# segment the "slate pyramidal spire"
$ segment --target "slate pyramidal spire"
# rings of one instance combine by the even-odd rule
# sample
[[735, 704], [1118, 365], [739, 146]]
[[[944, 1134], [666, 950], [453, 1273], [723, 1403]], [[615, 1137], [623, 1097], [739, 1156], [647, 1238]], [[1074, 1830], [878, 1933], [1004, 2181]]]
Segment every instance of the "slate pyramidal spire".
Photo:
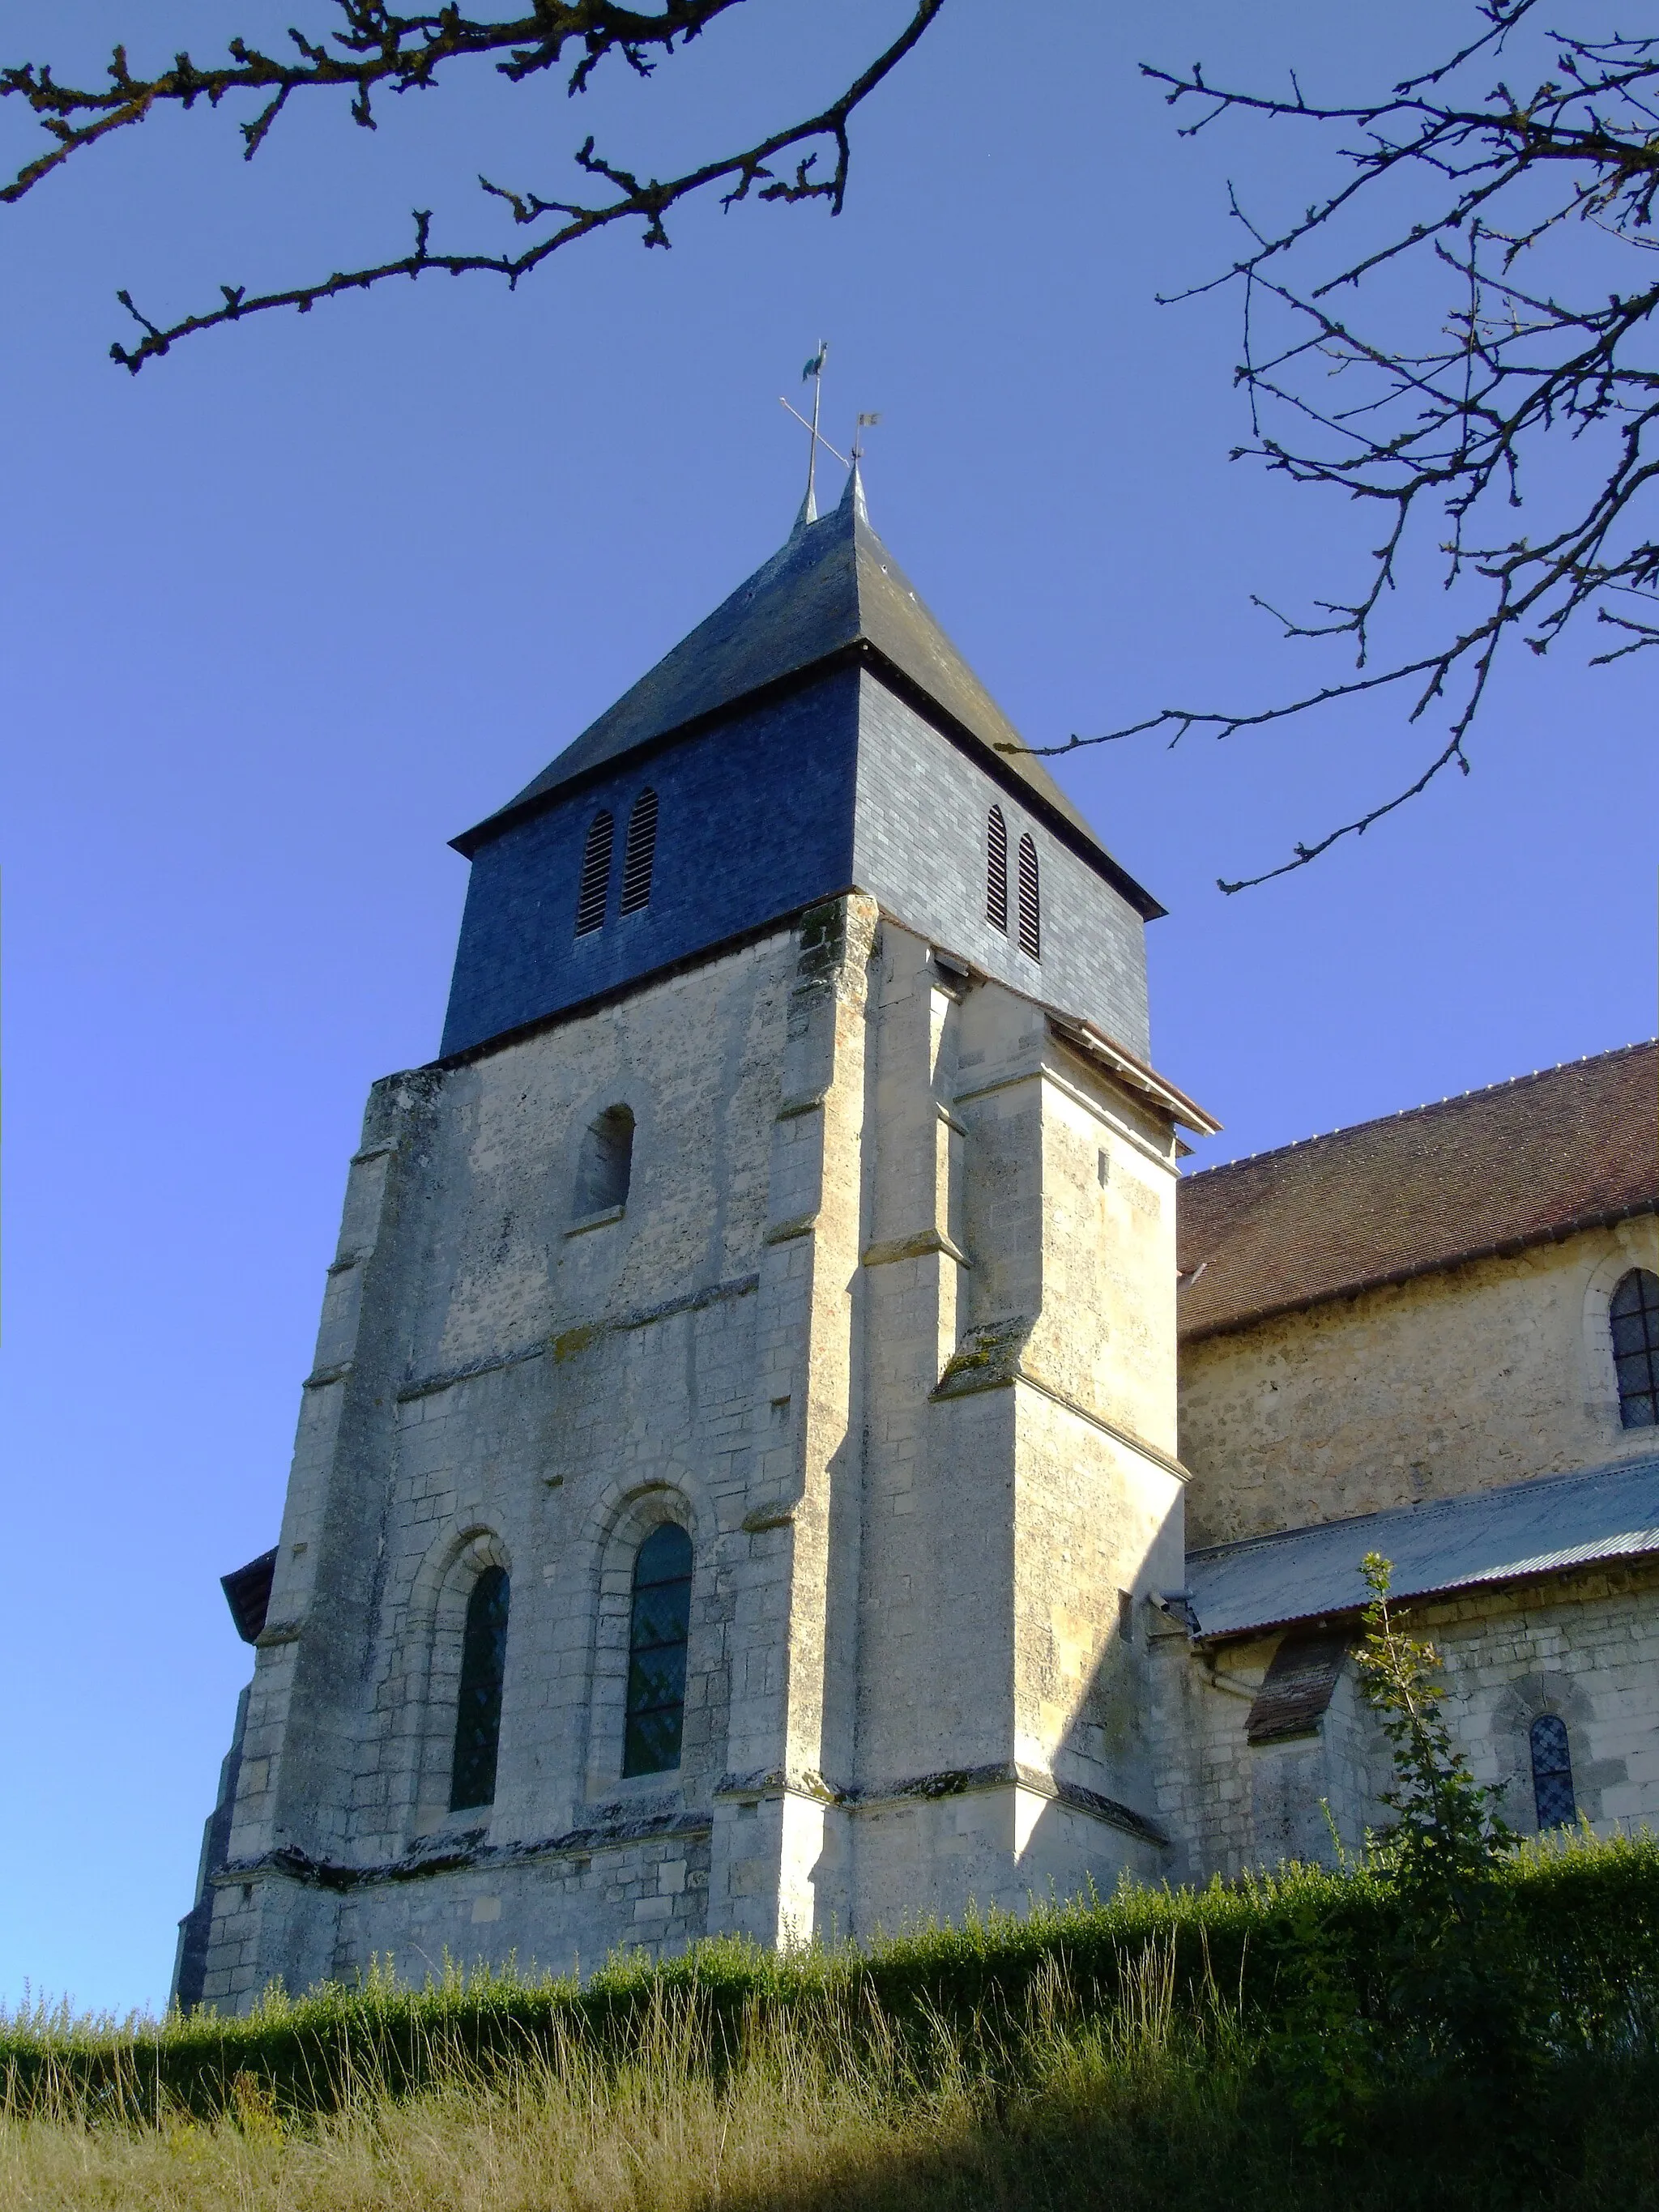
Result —
[[855, 459], [837, 507], [819, 519], [804, 504], [786, 544], [502, 808], [451, 842], [465, 856], [562, 789], [636, 751], [710, 720], [821, 668], [859, 659], [1018, 785], [1147, 920], [1165, 910], [1117, 863], [969, 668], [870, 524], [861, 472]]

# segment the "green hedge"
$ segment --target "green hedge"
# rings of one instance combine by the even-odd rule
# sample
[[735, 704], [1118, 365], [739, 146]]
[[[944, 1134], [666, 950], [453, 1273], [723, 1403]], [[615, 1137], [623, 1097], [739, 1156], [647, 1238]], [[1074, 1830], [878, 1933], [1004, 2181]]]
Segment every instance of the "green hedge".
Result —
[[[274, 1993], [251, 2015], [228, 2019], [206, 2014], [120, 2025], [34, 2014], [0, 2021], [0, 2075], [12, 2113], [53, 2108], [142, 2118], [169, 2106], [208, 2117], [233, 2106], [252, 2081], [290, 2117], [337, 2108], [365, 2087], [403, 2095], [468, 2064], [486, 2072], [550, 2047], [562, 2030], [623, 2057], [651, 2007], [693, 2002], [707, 2024], [711, 2063], [732, 2048], [746, 2013], [757, 2003], [811, 2019], [835, 2014], [844, 2033], [874, 2008], [926, 2057], [939, 2019], [960, 2030], [1019, 2018], [1038, 1977], [1059, 1966], [1090, 2008], [1111, 2008], [1153, 1944], [1170, 1960], [1177, 2006], [1212, 2017], [1218, 2004], [1267, 2037], [1299, 2002], [1311, 1928], [1323, 1962], [1338, 1960], [1357, 2015], [1387, 2026], [1388, 1978], [1373, 1967], [1400, 1948], [1400, 1905], [1381, 1873], [1290, 1868], [1276, 1875], [1188, 1892], [1126, 1887], [1109, 1899], [920, 1930], [864, 1948], [850, 1945], [781, 1957], [732, 1941], [712, 1940], [665, 1964], [619, 1956], [586, 1984], [460, 1973], [414, 1990], [378, 1973], [352, 1989], [330, 1984], [296, 2000]], [[1516, 1851], [1498, 1872], [1529, 1971], [1534, 2033], [1556, 2054], [1651, 2051], [1659, 2019], [1659, 1840], [1647, 1834], [1602, 1842], [1586, 1837]]]

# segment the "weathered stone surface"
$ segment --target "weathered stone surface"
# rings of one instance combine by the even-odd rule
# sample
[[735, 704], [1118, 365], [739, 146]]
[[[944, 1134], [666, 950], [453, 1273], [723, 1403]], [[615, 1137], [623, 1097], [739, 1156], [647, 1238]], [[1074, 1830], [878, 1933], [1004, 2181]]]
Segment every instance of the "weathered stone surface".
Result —
[[1208, 1544], [1594, 1465], [1652, 1449], [1652, 1432], [1621, 1427], [1607, 1316], [1607, 1300], [1620, 1276], [1635, 1265], [1659, 1270], [1659, 1223], [1650, 1215], [1314, 1307], [1183, 1346], [1181, 1363], [1181, 1449], [1193, 1477], [1188, 1497], [1189, 1544]]
[[[566, 1967], [639, 1942], [659, 1954], [714, 1929], [777, 1943], [1080, 1887], [1161, 1864], [1145, 1720], [1145, 1645], [1121, 1633], [1125, 1605], [1180, 1571], [1180, 1481], [1173, 1465], [1173, 1133], [1053, 1034], [1038, 1005], [934, 963], [929, 945], [854, 893], [809, 910], [798, 924], [472, 1060], [377, 1085], [352, 1178], [299, 1444], [246, 1742], [203, 1994], [244, 2003], [276, 1975], [295, 1986], [392, 1954], [416, 1972], [450, 1952]], [[633, 1553], [665, 1517], [692, 1534], [695, 1559], [683, 1759], [673, 1774], [624, 1778], [621, 1753]], [[510, 1574], [512, 1602], [496, 1798], [485, 1812], [447, 1809], [465, 1594], [485, 1566]], [[583, 1132], [618, 1105], [634, 1115], [633, 1176], [622, 1209], [570, 1237]], [[1007, 1340], [1016, 1354], [952, 1392], [972, 1346]]]
[[[1583, 1570], [1413, 1608], [1407, 1625], [1431, 1639], [1444, 1658], [1448, 1719], [1480, 1780], [1504, 1786], [1504, 1816], [1522, 1832], [1535, 1830], [1528, 1731], [1542, 1713], [1558, 1713], [1568, 1724], [1577, 1809], [1602, 1832], [1651, 1820], [1659, 1810], [1659, 1565], [1645, 1564]], [[1229, 1645], [1208, 1661], [1194, 1660], [1182, 1633], [1154, 1638], [1153, 1690], [1158, 1815], [1179, 1842], [1171, 1873], [1183, 1880], [1237, 1873], [1291, 1857], [1330, 1862], [1339, 1840], [1350, 1850], [1389, 1817], [1379, 1795], [1389, 1781], [1388, 1750], [1375, 1717], [1359, 1699], [1350, 1658], [1320, 1727], [1298, 1738], [1251, 1746], [1245, 1724], [1280, 1638]]]
[[[1355, 1847], [1379, 1814], [1384, 1746], [1340, 1652], [1354, 1619], [1303, 1624], [1303, 1655], [1255, 1631], [1206, 1646], [1183, 1587], [1187, 1549], [1646, 1454], [1656, 1432], [1620, 1427], [1607, 1302], [1628, 1267], [1659, 1266], [1638, 1144], [1614, 1116], [1623, 1195], [1600, 1212], [1537, 1210], [1513, 1160], [1502, 1218], [1560, 1231], [1432, 1248], [1507, 1252], [1243, 1325], [1239, 1284], [1176, 1364], [1176, 1128], [1212, 1125], [1148, 1072], [1142, 917], [1157, 913], [1005, 726], [866, 527], [854, 487], [836, 528], [768, 563], [761, 640], [742, 591], [515, 805], [463, 841], [476, 860], [441, 1060], [373, 1087], [325, 1289], [257, 1662], [180, 1950], [180, 1990], [226, 2008], [387, 1960], [416, 1977], [454, 1958], [585, 1972], [623, 1945], [664, 1956], [711, 1932], [778, 1945], [1111, 1887], [1121, 1873], [1177, 1881]], [[1566, 1725], [1579, 1807], [1601, 1826], [1659, 1816], [1659, 1566], [1559, 1569], [1422, 1608], [1446, 1654], [1454, 1726], [1527, 1826], [1530, 1729], [1545, 1714]], [[671, 1771], [623, 1773], [635, 1555], [669, 1522], [691, 1545], [683, 1737]], [[469, 1595], [484, 1573], [511, 1586], [495, 1797], [449, 1808]], [[623, 825], [648, 784], [660, 824], [647, 899], [576, 931], [576, 880], [597, 811]], [[987, 818], [996, 804], [1012, 852], [1036, 840], [1042, 944], [987, 896]], [[818, 574], [831, 540], [856, 556], [856, 605], [772, 590]], [[1345, 1265], [1370, 1266], [1377, 1213], [1361, 1192], [1343, 1215]], [[1244, 1197], [1249, 1282], [1285, 1248]], [[1466, 1144], [1413, 1188], [1443, 1193], [1469, 1171]], [[1474, 1124], [1462, 1109], [1412, 1120], [1411, 1144]], [[1396, 1190], [1392, 1249], [1425, 1249]], [[1557, 1132], [1525, 1158], [1587, 1160]]]

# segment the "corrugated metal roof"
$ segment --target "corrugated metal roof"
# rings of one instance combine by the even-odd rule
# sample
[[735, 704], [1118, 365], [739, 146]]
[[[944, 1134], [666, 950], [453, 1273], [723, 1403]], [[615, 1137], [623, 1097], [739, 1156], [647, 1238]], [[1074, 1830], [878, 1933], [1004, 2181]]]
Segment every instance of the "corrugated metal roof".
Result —
[[1189, 1623], [1199, 1638], [1227, 1637], [1351, 1611], [1368, 1601], [1360, 1565], [1367, 1553], [1378, 1552], [1393, 1562], [1392, 1595], [1404, 1598], [1422, 1596], [1659, 1551], [1659, 1455], [1609, 1466], [1196, 1551], [1187, 1555], [1187, 1596]]
[[850, 477], [848, 495], [832, 514], [796, 529], [784, 546], [570, 744], [503, 809], [452, 842], [467, 854], [527, 806], [630, 751], [860, 644], [868, 645], [1006, 766], [1039, 803], [1060, 818], [1147, 919], [1164, 911], [1105, 850], [1093, 830], [990, 696], [869, 524], [860, 489]]

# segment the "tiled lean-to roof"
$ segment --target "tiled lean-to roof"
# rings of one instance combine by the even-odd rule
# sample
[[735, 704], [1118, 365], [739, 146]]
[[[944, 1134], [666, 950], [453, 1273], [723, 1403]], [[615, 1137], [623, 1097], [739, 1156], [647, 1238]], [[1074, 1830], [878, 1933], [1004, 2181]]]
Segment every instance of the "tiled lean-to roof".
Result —
[[221, 1583], [240, 1636], [249, 1644], [256, 1643], [265, 1625], [277, 1555], [275, 1547], [243, 1566], [221, 1577]]
[[1178, 1194], [1181, 1337], [1188, 1340], [1334, 1297], [1659, 1208], [1659, 1044], [1650, 1040], [1183, 1177]]

